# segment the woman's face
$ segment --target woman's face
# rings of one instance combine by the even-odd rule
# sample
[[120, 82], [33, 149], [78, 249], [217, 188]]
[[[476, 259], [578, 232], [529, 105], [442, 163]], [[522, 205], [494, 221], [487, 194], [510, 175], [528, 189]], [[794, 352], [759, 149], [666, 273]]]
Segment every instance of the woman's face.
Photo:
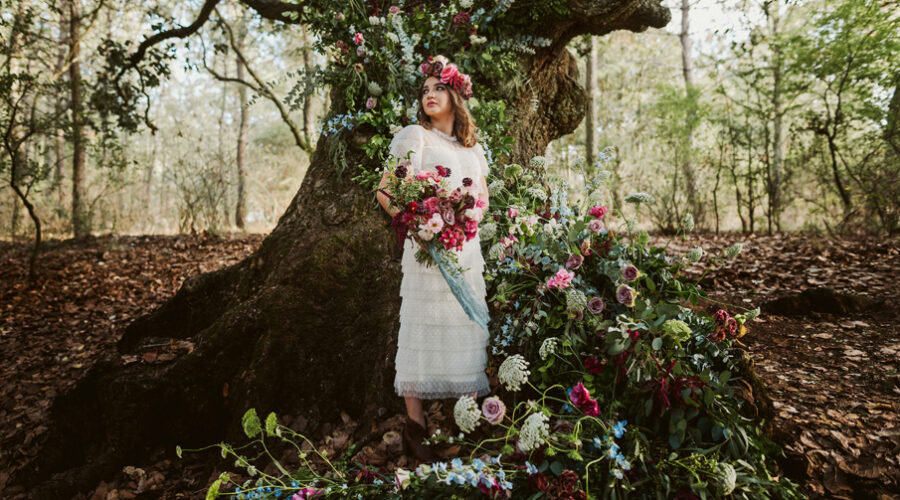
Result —
[[421, 94], [421, 104], [425, 113], [432, 118], [439, 118], [450, 114], [452, 110], [450, 92], [446, 84], [442, 83], [437, 77], [432, 76], [427, 78], [422, 87]]

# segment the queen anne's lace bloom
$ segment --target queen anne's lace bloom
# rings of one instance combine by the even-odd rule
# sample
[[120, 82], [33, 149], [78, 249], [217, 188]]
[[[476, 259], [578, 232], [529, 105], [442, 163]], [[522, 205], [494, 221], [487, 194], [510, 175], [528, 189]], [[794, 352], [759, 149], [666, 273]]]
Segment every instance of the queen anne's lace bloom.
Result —
[[686, 213], [682, 219], [681, 223], [682, 227], [686, 232], [690, 232], [694, 229], [695, 223], [692, 213]]
[[648, 193], [642, 192], [635, 192], [628, 194], [625, 198], [626, 202], [634, 204], [649, 203], [653, 201], [654, 197]]
[[549, 356], [556, 352], [558, 338], [554, 337], [549, 337], [543, 341], [539, 349], [539, 354], [542, 360], [546, 360]]
[[494, 223], [483, 223], [479, 229], [480, 235], [480, 239], [483, 241], [492, 240], [496, 235], [497, 229], [497, 225]]
[[735, 258], [742, 250], [742, 243], [737, 243], [733, 245], [728, 247], [724, 251], [726, 258], [731, 259]]
[[481, 412], [472, 396], [464, 396], [458, 399], [454, 407], [454, 416], [457, 426], [465, 433], [471, 433], [478, 424]]
[[526, 189], [526, 193], [531, 197], [538, 201], [543, 202], [547, 200], [548, 196], [547, 192], [542, 188], [538, 186], [530, 186]]
[[500, 383], [504, 384], [509, 391], [516, 391], [520, 390], [522, 384], [526, 383], [530, 374], [528, 367], [528, 363], [523, 356], [517, 354], [507, 358], [501, 365], [498, 372], [498, 376]]
[[505, 248], [503, 244], [498, 242], [493, 245], [488, 251], [488, 258], [494, 260], [499, 260], [502, 255], [503, 255]]
[[489, 184], [488, 188], [490, 196], [495, 196], [499, 194], [505, 187], [505, 183], [501, 180], [495, 180]]
[[530, 161], [530, 167], [538, 169], [543, 168], [546, 164], [546, 158], [543, 156], [534, 156]]
[[685, 255], [686, 259], [691, 262], [698, 262], [702, 257], [704, 253], [700, 246], [694, 248]]
[[576, 313], [584, 310], [587, 306], [587, 299], [584, 293], [575, 289], [570, 289], [566, 295], [567, 309], [571, 312]]
[[546, 439], [549, 435], [549, 419], [543, 412], [536, 412], [527, 417], [522, 427], [518, 444], [519, 448], [527, 452], [540, 446]]

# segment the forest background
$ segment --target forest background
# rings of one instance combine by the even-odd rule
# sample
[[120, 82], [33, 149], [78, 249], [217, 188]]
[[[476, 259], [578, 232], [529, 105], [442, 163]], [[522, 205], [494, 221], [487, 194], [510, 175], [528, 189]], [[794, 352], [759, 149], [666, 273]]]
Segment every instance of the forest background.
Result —
[[[655, 195], [643, 225], [671, 233], [685, 212], [692, 212], [700, 229], [753, 231], [807, 230], [831, 234], [864, 231], [893, 234], [900, 230], [900, 153], [897, 118], [900, 107], [900, 62], [896, 61], [898, 4], [851, 1], [721, 1], [669, 2], [674, 18], [665, 29], [575, 39], [571, 47], [579, 56], [580, 74], [591, 98], [588, 114], [576, 131], [553, 142], [546, 153], [552, 164], [562, 165], [575, 193], [602, 158], [612, 158], [611, 208], [621, 207], [623, 195], [640, 190]], [[136, 44], [146, 23], [190, 23], [198, 2], [162, 2], [149, 13], [116, 0], [67, 2], [7, 1], [0, 18], [3, 43], [0, 124], [5, 136], [0, 156], [0, 238], [33, 240], [38, 223], [44, 236], [61, 238], [107, 233], [134, 234], [271, 230], [301, 183], [328, 107], [327, 88], [306, 92], [299, 75], [325, 63], [302, 26], [272, 23], [236, 6], [219, 6], [197, 36], [173, 42], [153, 58], [176, 60], [159, 85], [145, 88], [148, 105], [133, 123], [118, 122], [103, 109], [110, 97], [94, 90], [111, 46], [105, 40]], [[535, 50], [524, 45], [508, 47], [512, 51]]]

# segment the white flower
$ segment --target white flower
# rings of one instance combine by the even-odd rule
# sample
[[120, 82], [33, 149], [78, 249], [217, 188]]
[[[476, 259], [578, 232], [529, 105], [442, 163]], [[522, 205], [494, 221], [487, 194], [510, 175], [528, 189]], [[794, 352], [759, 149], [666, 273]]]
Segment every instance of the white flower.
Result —
[[376, 16], [369, 16], [369, 18], [368, 19], [371, 25], [376, 26], [380, 24], [380, 19]]
[[542, 156], [536, 156], [531, 159], [530, 164], [531, 168], [537, 168], [535, 169], [543, 168], [546, 164], [546, 158]]
[[493, 245], [488, 251], [488, 258], [494, 260], [499, 260], [504, 253], [506, 246], [502, 243], [498, 242]]
[[480, 238], [483, 240], [491, 240], [496, 236], [497, 226], [494, 222], [482, 224], [479, 230], [480, 234]]
[[501, 190], [505, 188], [505, 183], [501, 180], [496, 180], [492, 182], [488, 185], [489, 194], [492, 196], [499, 194]]
[[418, 234], [419, 238], [420, 238], [425, 241], [430, 241], [434, 236], [434, 232], [426, 228], [424, 228], [419, 230], [417, 234]]
[[566, 294], [567, 309], [572, 312], [583, 311], [587, 306], [587, 300], [584, 293], [578, 290], [570, 289]]
[[595, 179], [600, 182], [605, 182], [609, 180], [612, 176], [612, 174], [610, 171], [603, 169], [596, 171]]
[[544, 230], [547, 235], [551, 237], [556, 237], [563, 228], [563, 226], [558, 223], [556, 219], [551, 218], [544, 226]]
[[438, 233], [443, 229], [444, 223], [443, 219], [439, 213], [435, 213], [425, 224], [425, 227], [430, 231], [434, 233]]
[[704, 253], [702, 248], [698, 246], [689, 251], [686, 255], [686, 259], [691, 262], [698, 262], [702, 257]]
[[528, 363], [523, 356], [517, 354], [507, 358], [501, 365], [498, 372], [498, 376], [500, 383], [504, 384], [509, 391], [516, 391], [520, 390], [522, 384], [526, 383], [530, 374], [528, 367]]
[[487, 42], [487, 38], [473, 34], [471, 35], [470, 36], [470, 42], [473, 46], [474, 45], [482, 44]]
[[415, 107], [411, 107], [406, 110], [406, 112], [407, 118], [411, 120], [415, 118], [416, 118], [417, 110]]
[[546, 201], [548, 196], [547, 192], [542, 188], [538, 186], [530, 186], [526, 189], [526, 193], [531, 197], [541, 202]]
[[462, 9], [467, 9], [473, 6], [473, 0], [460, 0], [459, 5]]
[[368, 85], [368, 89], [371, 94], [375, 96], [379, 96], [382, 94], [383, 90], [377, 82], [371, 81]]
[[549, 356], [555, 353], [557, 348], [558, 338], [554, 337], [549, 337], [543, 341], [539, 349], [539, 354], [542, 360], [546, 360]]
[[519, 448], [525, 451], [529, 451], [538, 447], [544, 442], [549, 435], [549, 427], [548, 423], [549, 419], [543, 412], [536, 412], [527, 417], [522, 427], [518, 444]]
[[692, 213], [686, 213], [682, 219], [681, 224], [685, 231], [688, 232], [692, 231], [695, 225], [695, 222]]
[[718, 463], [716, 469], [716, 478], [715, 483], [723, 497], [724, 496], [728, 495], [734, 491], [737, 479], [736, 472], [733, 466], [727, 463]]
[[392, 124], [391, 126], [390, 124], [390, 131], [392, 135], [395, 135], [402, 131], [402, 127], [401, 126], [396, 124]]
[[635, 192], [628, 194], [625, 198], [626, 202], [634, 204], [649, 203], [653, 201], [654, 197], [648, 193], [642, 192]]
[[465, 433], [471, 433], [478, 424], [481, 413], [475, 400], [470, 396], [464, 396], [458, 399], [454, 407], [454, 416], [457, 426]]
[[735, 258], [742, 250], [742, 243], [737, 243], [727, 248], [724, 251], [726, 258], [731, 259]]
[[387, 33], [386, 37], [392, 42], [395, 44], [399, 44], [400, 42], [399, 37], [394, 33]]
[[475, 222], [480, 222], [483, 218], [483, 209], [476, 207], [464, 210], [464, 214], [467, 218], [477, 221]]
[[745, 315], [746, 321], [750, 321], [758, 317], [760, 313], [761, 312], [759, 307], [747, 312]]

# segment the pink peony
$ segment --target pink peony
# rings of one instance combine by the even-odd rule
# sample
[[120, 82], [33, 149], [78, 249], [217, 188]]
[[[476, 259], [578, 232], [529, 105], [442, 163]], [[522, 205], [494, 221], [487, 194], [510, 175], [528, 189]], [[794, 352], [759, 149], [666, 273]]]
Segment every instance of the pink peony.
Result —
[[593, 297], [588, 303], [588, 308], [591, 313], [596, 314], [600, 314], [604, 310], [605, 304], [603, 300], [598, 297]]
[[638, 293], [628, 285], [620, 284], [616, 291], [616, 297], [619, 302], [624, 305], [628, 307], [633, 307], [635, 303], [635, 299]]
[[637, 267], [629, 264], [622, 268], [622, 277], [627, 281], [633, 281], [637, 279], [641, 275]]
[[519, 211], [517, 208], [513, 207], [509, 207], [507, 213], [508, 217], [513, 218], [517, 217], [519, 215]]
[[389, 9], [389, 14], [397, 14], [399, 11], [400, 10], [398, 6], [391, 6]]
[[366, 104], [365, 104], [367, 109], [371, 109], [375, 107], [375, 99], [371, 97], [369, 97], [366, 102]]
[[597, 401], [593, 399], [589, 399], [579, 407], [586, 416], [590, 416], [594, 417], [599, 416], [599, 406]]
[[441, 82], [449, 85], [454, 86], [454, 81], [459, 77], [459, 73], [456, 64], [449, 64], [441, 70], [440, 77]]
[[354, 36], [354, 42], [356, 45], [360, 45], [364, 42], [364, 38], [362, 33], [357, 32]]
[[575, 275], [567, 270], [565, 269], [560, 269], [557, 274], [550, 278], [547, 282], [546, 286], [550, 289], [556, 288], [561, 290], [569, 287]]
[[600, 234], [604, 227], [602, 221], [599, 219], [592, 219], [588, 224], [589, 230], [595, 234]]
[[605, 206], [601, 206], [593, 206], [590, 210], [589, 208], [588, 214], [598, 219], [603, 218], [608, 211], [608, 210]]
[[568, 257], [565, 267], [570, 270], [577, 269], [581, 266], [584, 259], [581, 255], [573, 254]]
[[504, 418], [506, 409], [505, 405], [499, 398], [493, 397], [489, 397], [484, 400], [482, 406], [482, 413], [485, 419], [490, 423], [494, 425], [499, 424]]
[[589, 392], [582, 382], [578, 382], [572, 389], [569, 396], [570, 400], [575, 406], [579, 407], [591, 399]]

